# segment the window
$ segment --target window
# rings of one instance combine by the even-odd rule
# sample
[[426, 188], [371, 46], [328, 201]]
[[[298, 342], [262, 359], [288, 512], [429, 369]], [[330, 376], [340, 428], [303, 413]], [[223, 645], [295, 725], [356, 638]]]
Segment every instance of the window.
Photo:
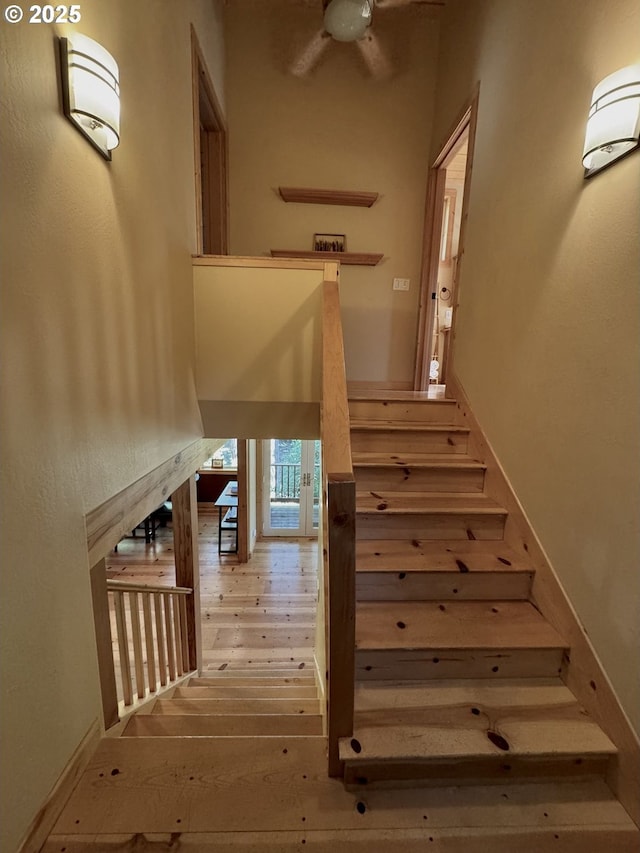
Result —
[[206, 470], [216, 468], [237, 469], [237, 439], [228, 439], [221, 447], [217, 449], [213, 456], [204, 463], [201, 467]]

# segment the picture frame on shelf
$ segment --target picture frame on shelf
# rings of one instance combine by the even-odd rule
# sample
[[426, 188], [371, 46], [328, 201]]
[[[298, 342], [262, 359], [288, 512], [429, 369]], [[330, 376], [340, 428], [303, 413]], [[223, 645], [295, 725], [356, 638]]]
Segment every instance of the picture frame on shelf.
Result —
[[346, 236], [342, 234], [315, 233], [313, 241], [313, 250], [324, 252], [346, 252]]

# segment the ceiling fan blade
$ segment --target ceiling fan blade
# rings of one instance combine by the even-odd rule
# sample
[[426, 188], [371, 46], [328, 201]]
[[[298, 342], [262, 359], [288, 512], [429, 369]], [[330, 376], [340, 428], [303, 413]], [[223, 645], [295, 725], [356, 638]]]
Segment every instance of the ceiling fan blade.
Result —
[[356, 42], [358, 48], [368, 69], [373, 77], [378, 80], [389, 79], [392, 75], [393, 69], [390, 61], [375, 33], [369, 28], [365, 36]]
[[319, 30], [290, 65], [290, 71], [294, 76], [303, 77], [307, 75], [314, 67], [331, 40], [329, 34], [322, 30]]

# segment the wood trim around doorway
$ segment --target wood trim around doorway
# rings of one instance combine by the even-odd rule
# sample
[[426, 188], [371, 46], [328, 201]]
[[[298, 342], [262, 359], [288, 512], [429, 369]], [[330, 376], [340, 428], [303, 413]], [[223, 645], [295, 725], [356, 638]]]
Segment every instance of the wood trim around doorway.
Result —
[[[429, 171], [426, 198], [420, 289], [419, 311], [414, 378], [414, 390], [426, 390], [429, 383], [429, 369], [435, 302], [431, 295], [436, 291], [437, 285], [445, 176], [442, 166], [467, 128], [469, 133], [467, 160], [462, 204], [458, 256], [453, 286], [455, 303], [453, 307], [457, 309], [459, 304], [459, 282], [464, 250], [477, 122], [480, 87], [478, 82], [471, 95], [460, 111], [445, 138]], [[450, 338], [450, 346], [447, 371], [453, 371], [457, 313], [454, 309]]]
[[228, 255], [229, 235], [228, 194], [228, 143], [226, 122], [195, 30], [192, 24], [191, 29], [192, 61], [192, 82], [194, 161], [196, 209], [196, 254]]

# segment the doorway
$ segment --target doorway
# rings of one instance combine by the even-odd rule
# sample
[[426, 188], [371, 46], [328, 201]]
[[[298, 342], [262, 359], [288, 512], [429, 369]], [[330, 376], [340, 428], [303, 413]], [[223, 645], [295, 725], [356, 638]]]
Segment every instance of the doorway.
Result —
[[467, 164], [469, 130], [467, 126], [453, 149], [441, 166], [445, 173], [445, 179], [441, 231], [432, 333], [431, 356], [429, 371], [429, 385], [436, 384], [446, 385], [447, 368], [450, 360], [451, 332], [456, 300], [457, 278], [456, 274], [460, 247], [461, 215]]
[[192, 26], [192, 68], [196, 194], [197, 254], [209, 254], [222, 255], [228, 253], [228, 218], [227, 137], [226, 124], [195, 32]]
[[479, 93], [477, 89], [455, 124], [429, 172], [426, 207], [419, 315], [414, 381], [414, 390], [426, 391], [433, 385], [444, 386], [451, 371], [457, 309], [459, 305], [459, 284], [461, 264], [464, 252], [464, 236], [467, 214]]
[[320, 440], [282, 439], [263, 440], [263, 536], [318, 536], [321, 469]]

